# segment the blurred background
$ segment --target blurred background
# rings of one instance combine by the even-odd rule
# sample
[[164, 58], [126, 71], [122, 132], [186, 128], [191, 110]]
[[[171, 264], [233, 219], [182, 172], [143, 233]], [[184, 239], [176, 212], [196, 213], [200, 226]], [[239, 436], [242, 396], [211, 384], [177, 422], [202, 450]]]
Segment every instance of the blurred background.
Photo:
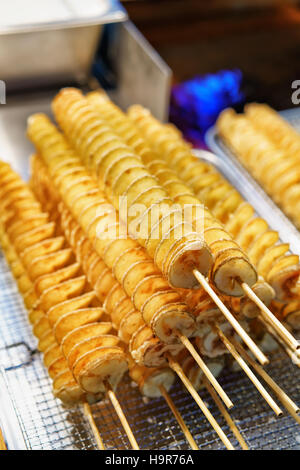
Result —
[[243, 74], [247, 95], [254, 98], [267, 100], [277, 108], [285, 108], [291, 105], [291, 82], [300, 76], [300, 0], [132, 0], [128, 0], [123, 2], [131, 19], [149, 41], [173, 70], [175, 82], [181, 82], [199, 74], [214, 73], [222, 69], [240, 69]]
[[[131, 19], [171, 68], [173, 72], [173, 87], [171, 103], [171, 119], [181, 127], [186, 127], [184, 108], [196, 105], [201, 106], [203, 116], [195, 111], [192, 116], [204, 130], [214, 122], [217, 114], [222, 108], [230, 105], [238, 109], [246, 102], [253, 101], [266, 102], [277, 110], [281, 110], [295, 106], [291, 101], [292, 89], [292, 82], [300, 78], [300, 0], [135, 0], [122, 2]], [[197, 138], [192, 131], [187, 131], [190, 139]]]

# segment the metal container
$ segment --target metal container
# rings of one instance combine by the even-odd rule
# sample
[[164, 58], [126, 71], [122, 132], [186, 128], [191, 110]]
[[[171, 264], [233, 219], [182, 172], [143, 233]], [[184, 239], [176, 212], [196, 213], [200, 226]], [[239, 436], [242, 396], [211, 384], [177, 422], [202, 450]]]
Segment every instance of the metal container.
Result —
[[0, 79], [4, 81], [8, 90], [22, 89], [35, 86], [74, 81], [83, 82], [89, 74], [93, 57], [97, 48], [103, 25], [109, 23], [114, 23], [125, 21], [127, 16], [125, 11], [116, 0], [87, 0], [83, 2], [79, 0], [47, 0], [42, 2], [38, 0], [26, 0], [26, 9], [23, 0], [11, 0], [7, 2], [1, 2], [0, 11]]

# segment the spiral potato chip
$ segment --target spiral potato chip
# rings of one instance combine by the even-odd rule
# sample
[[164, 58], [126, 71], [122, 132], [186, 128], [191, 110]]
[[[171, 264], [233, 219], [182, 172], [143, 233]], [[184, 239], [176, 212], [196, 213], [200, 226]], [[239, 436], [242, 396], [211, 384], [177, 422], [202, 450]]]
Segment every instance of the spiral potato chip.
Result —
[[[169, 350], [173, 353], [182, 348], [181, 345], [165, 347], [158, 339], [154, 337], [149, 328], [145, 328], [145, 324], [141, 314], [134, 307], [132, 303], [122, 288], [116, 281], [111, 271], [106, 266], [99, 256], [95, 252], [91, 243], [84, 235], [82, 230], [62, 203], [59, 203], [59, 210], [62, 230], [73, 249], [76, 254], [77, 259], [86, 274], [87, 278], [93, 287], [95, 293], [102, 303], [120, 337], [125, 343], [130, 344], [130, 352], [138, 363], [145, 364], [148, 366], [158, 366], [166, 363], [165, 353]], [[38, 184], [38, 178], [42, 175], [45, 186], [52, 184], [47, 176], [45, 168], [37, 158], [32, 163], [33, 172], [32, 175], [32, 181], [42, 203], [44, 203], [43, 191]], [[51, 308], [48, 313], [49, 318], [52, 324], [55, 324], [57, 317], [61, 318], [65, 318], [65, 314], [76, 309], [68, 305], [73, 303], [76, 298], [58, 305], [58, 307]], [[147, 332], [147, 340], [143, 342], [139, 337], [145, 339], [144, 332]], [[139, 350], [132, 349], [135, 345], [139, 345]], [[75, 305], [77, 309], [83, 306]], [[84, 299], [83, 295], [78, 299]], [[154, 272], [158, 272], [156, 267]], [[177, 299], [178, 295], [174, 293]], [[63, 312], [60, 311], [62, 306]]]

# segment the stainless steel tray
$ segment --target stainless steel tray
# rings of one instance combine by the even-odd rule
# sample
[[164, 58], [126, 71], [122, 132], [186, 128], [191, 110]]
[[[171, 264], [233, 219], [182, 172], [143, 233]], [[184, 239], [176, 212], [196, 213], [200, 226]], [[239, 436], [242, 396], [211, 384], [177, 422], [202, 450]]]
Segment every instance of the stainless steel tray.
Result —
[[[257, 214], [266, 220], [272, 229], [278, 231], [281, 240], [289, 243], [291, 252], [300, 254], [300, 233], [291, 221], [271, 199], [237, 159], [229, 148], [225, 144], [218, 134], [216, 127], [212, 127], [208, 131], [205, 138], [207, 146], [215, 153], [195, 150], [195, 152], [198, 156], [215, 165], [218, 169], [226, 178], [255, 209]], [[296, 128], [300, 130], [300, 108], [290, 109], [279, 113], [286, 119]]]

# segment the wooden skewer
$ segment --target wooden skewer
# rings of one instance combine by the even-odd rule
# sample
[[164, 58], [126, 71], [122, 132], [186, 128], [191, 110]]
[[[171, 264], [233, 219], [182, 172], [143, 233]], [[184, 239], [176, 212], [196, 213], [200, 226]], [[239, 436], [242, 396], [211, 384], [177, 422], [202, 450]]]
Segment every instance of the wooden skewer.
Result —
[[270, 395], [267, 391], [262, 385], [243, 359], [238, 353], [233, 345], [224, 334], [217, 324], [213, 326], [213, 327], [218, 334], [221, 339], [226, 347], [252, 382], [263, 397], [276, 414], [278, 416], [282, 415], [282, 410], [278, 406]]
[[276, 317], [261, 300], [249, 286], [245, 283], [241, 283], [241, 287], [242, 287], [246, 295], [257, 305], [260, 310], [263, 317], [268, 319], [271, 323], [273, 327], [285, 342], [289, 345], [292, 350], [296, 350], [300, 349], [300, 345], [296, 339], [293, 336]]
[[249, 448], [237, 427], [235, 423], [226, 409], [213, 388], [205, 376], [203, 379], [205, 386], [215, 402], [219, 410], [223, 416], [231, 430], [240, 444], [243, 450], [249, 450]]
[[91, 409], [89, 404], [87, 402], [83, 404], [84, 412], [88, 420], [90, 425], [98, 447], [101, 450], [105, 450], [105, 447], [100, 434], [97, 426], [93, 417]]
[[139, 447], [132, 431], [127, 420], [118, 400], [108, 381], [105, 384], [107, 393], [110, 400], [119, 418], [127, 436], [130, 442], [133, 449], [135, 450], [139, 450]]
[[1, 428], [0, 429], [0, 450], [7, 450], [7, 448], [3, 435]]
[[159, 388], [162, 395], [163, 396], [172, 412], [178, 423], [188, 442], [193, 450], [199, 450], [199, 448], [185, 423], [181, 415], [175, 405], [170, 396], [163, 385], [160, 385]]
[[209, 381], [222, 399], [226, 405], [230, 410], [234, 406], [232, 402], [228, 396], [205, 363], [200, 356], [192, 344], [187, 337], [183, 335], [177, 330], [176, 333], [185, 347], [186, 347], [193, 357]]
[[194, 269], [193, 272], [196, 278], [215, 303], [219, 308], [222, 313], [223, 313], [227, 320], [235, 330], [262, 365], [269, 363], [269, 361], [263, 353], [257, 346], [228, 309], [214, 291], [209, 284], [205, 278], [198, 270]]
[[233, 338], [231, 338], [231, 342], [245, 360], [249, 363], [270, 387], [278, 397], [283, 404], [289, 412], [295, 413], [299, 413], [299, 408], [290, 398], [276, 383], [262, 367], [258, 364], [252, 358], [244, 348]]
[[192, 396], [203, 413], [224, 444], [228, 450], [234, 450], [234, 448], [223, 431], [198, 394], [192, 384], [186, 376], [183, 371], [180, 365], [174, 360], [170, 354], [166, 353], [166, 356], [169, 362], [170, 367], [174, 370], [189, 392]]

